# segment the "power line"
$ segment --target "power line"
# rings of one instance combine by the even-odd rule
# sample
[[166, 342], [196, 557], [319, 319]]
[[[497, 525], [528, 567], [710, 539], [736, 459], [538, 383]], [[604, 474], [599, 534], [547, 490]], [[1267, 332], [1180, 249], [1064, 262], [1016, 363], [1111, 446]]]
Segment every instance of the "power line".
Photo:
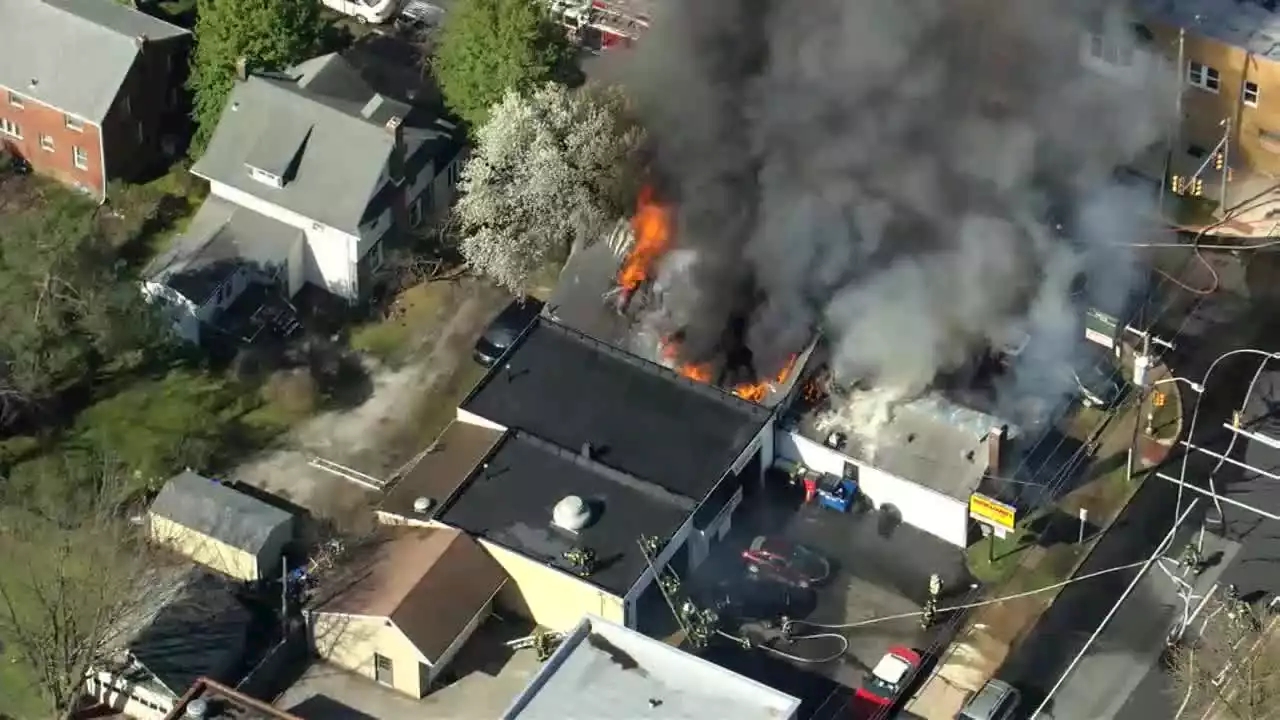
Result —
[[[1146, 560], [1113, 567], [1070, 578], [1066, 580], [1015, 594], [974, 602], [940, 608], [936, 611], [941, 614], [987, 606], [1015, 600], [1060, 588], [1078, 582], [1109, 574], [1134, 568], [1145, 564]], [[923, 616], [924, 611], [911, 612], [873, 618], [850, 623], [836, 624], [824, 624], [801, 620], [788, 620], [786, 626], [803, 626], [833, 630], [858, 628], [881, 623]], [[813, 635], [811, 636], [800, 636], [795, 639], [826, 636], [824, 635]]]

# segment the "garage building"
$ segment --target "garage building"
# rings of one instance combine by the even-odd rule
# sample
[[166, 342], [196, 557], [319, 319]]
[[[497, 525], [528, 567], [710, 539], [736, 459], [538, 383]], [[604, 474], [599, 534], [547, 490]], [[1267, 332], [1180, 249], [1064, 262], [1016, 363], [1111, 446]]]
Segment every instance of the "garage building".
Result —
[[[586, 612], [635, 628], [649, 612], [668, 613], [639, 542], [644, 535], [663, 541], [654, 565], [685, 573], [705, 560], [712, 545], [726, 534], [743, 497], [762, 486], [765, 468], [772, 463], [773, 431], [771, 411], [636, 357], [542, 317], [531, 326], [461, 404], [455, 422], [409, 474], [389, 492], [379, 512], [383, 521], [455, 527], [475, 537], [511, 577], [498, 598], [499, 605], [551, 629], [570, 631]], [[575, 550], [588, 551], [596, 559], [589, 571], [573, 561]]]
[[186, 470], [168, 481], [151, 505], [149, 515], [151, 538], [212, 569], [239, 580], [253, 581], [280, 575], [282, 555], [293, 534], [293, 516], [285, 511], [222, 483]]
[[1022, 435], [1022, 431], [994, 416], [966, 407], [935, 393], [897, 407], [874, 442], [855, 436], [845, 437], [846, 443], [840, 450], [826, 444], [830, 433], [818, 428], [815, 416], [802, 417], [797, 426], [778, 430], [776, 444], [778, 458], [799, 463], [812, 471], [856, 478], [859, 492], [877, 508], [960, 548], [968, 546], [973, 528], [969, 514], [970, 495], [980, 493], [998, 497], [1007, 496], [1007, 484], [999, 481], [1008, 444]]

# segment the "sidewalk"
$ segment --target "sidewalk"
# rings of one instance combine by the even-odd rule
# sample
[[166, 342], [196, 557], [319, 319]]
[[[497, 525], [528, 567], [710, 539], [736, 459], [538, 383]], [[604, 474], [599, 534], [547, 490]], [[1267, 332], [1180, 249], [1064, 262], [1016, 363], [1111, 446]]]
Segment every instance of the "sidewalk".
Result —
[[[1089, 462], [1083, 472], [1091, 479], [1054, 503], [1063, 513], [1075, 513], [1084, 508], [1091, 523], [1102, 528], [1083, 544], [1060, 543], [1047, 547], [1036, 545], [1025, 550], [1017, 568], [1010, 579], [986, 591], [984, 598], [1008, 596], [1058, 582], [1070, 576], [1123, 508], [1139, 484], [1124, 482], [1125, 463], [1135, 423], [1139, 421], [1137, 409], [1130, 404], [1107, 425]], [[906, 710], [929, 720], [952, 720], [969, 692], [975, 691], [1000, 668], [1011, 651], [1034, 626], [1059, 593], [1060, 588], [975, 609], [968, 617], [948, 652], [940, 661], [937, 669], [907, 705]]]

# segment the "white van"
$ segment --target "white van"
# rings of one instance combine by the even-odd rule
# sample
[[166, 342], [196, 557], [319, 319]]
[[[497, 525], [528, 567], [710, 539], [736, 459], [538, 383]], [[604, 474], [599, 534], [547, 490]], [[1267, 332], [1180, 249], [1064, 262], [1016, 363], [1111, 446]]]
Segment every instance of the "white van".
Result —
[[376, 24], [383, 24], [397, 14], [401, 0], [321, 0], [324, 6], [340, 13], [354, 17], [361, 24], [371, 23]]

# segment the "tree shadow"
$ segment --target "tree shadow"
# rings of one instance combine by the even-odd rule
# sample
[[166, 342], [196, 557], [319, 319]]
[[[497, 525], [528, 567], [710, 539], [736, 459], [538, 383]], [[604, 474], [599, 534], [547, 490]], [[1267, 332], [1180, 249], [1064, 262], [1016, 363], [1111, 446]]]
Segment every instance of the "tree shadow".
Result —
[[1074, 544], [1081, 541], [1082, 533], [1085, 543], [1096, 536], [1103, 529], [1098, 525], [1086, 520], [1082, 523], [1079, 516], [1055, 508], [1036, 517], [1027, 527], [1030, 533], [1029, 544], [1045, 548], [1063, 544]]
[[1098, 479], [1125, 466], [1128, 461], [1128, 450], [1116, 452], [1097, 462], [1091, 464], [1090, 470], [1086, 478], [1086, 482]]

